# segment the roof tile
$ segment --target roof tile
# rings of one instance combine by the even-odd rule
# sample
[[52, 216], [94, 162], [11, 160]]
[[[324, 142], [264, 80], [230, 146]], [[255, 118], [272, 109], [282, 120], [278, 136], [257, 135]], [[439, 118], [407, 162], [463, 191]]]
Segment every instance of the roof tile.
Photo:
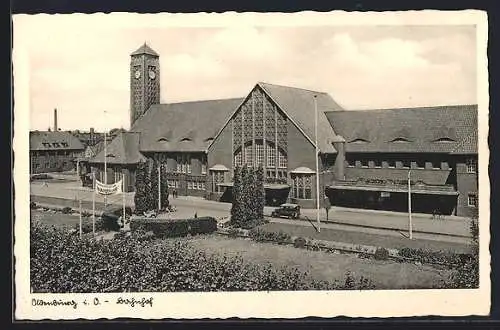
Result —
[[[410, 108], [365, 110], [361, 111], [335, 111], [325, 113], [336, 132], [346, 138], [346, 152], [423, 152], [446, 153], [477, 152], [477, 105], [457, 105], [455, 106], [445, 106]], [[360, 139], [367, 140], [363, 143], [349, 143]], [[393, 142], [400, 141], [404, 137], [408, 142]]]

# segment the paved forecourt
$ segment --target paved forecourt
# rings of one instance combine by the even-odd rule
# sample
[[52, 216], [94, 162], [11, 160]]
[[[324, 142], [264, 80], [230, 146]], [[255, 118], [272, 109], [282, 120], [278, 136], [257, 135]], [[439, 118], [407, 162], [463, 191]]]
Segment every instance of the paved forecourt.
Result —
[[[374, 229], [378, 228], [396, 231], [408, 231], [408, 214], [402, 213], [332, 207], [328, 215], [329, 222], [333, 225], [353, 226], [352, 230], [360, 230], [360, 228]], [[59, 205], [63, 203], [72, 203], [63, 205], [78, 207], [78, 200], [82, 199], [82, 207], [92, 209], [93, 189], [79, 186], [78, 182], [47, 183], [35, 181], [31, 183], [31, 195], [34, 202]], [[441, 220], [434, 220], [430, 214], [412, 214], [413, 230], [417, 233], [431, 233], [459, 237], [470, 237], [469, 229], [470, 219], [451, 216], [448, 216]], [[183, 196], [173, 199], [170, 195], [170, 202], [179, 210], [179, 214], [183, 213], [201, 216], [227, 217], [232, 204], [211, 201], [195, 197]], [[107, 200], [108, 204], [114, 204], [121, 205], [124, 197], [126, 206], [134, 207], [134, 192], [110, 196]], [[316, 222], [316, 209], [301, 209], [302, 218]], [[95, 195], [97, 209], [102, 207], [104, 202], [103, 196]], [[326, 221], [326, 211], [321, 208], [320, 213], [320, 221]], [[265, 206], [265, 214], [269, 216], [274, 208]], [[271, 221], [282, 221], [277, 219]]]

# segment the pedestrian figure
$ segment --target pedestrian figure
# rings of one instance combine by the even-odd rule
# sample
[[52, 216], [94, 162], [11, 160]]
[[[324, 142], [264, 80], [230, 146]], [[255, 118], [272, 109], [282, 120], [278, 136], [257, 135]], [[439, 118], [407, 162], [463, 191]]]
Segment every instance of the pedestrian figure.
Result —
[[194, 217], [195, 218], [197, 218], [197, 212], [195, 212]]

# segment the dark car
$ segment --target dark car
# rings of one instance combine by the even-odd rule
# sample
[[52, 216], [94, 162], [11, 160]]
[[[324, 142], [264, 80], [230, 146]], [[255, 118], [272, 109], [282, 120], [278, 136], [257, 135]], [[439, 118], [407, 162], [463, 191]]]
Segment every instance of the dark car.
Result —
[[298, 219], [300, 216], [300, 206], [296, 204], [290, 204], [286, 203], [288, 204], [283, 204], [279, 207], [274, 210], [271, 215], [273, 217], [286, 217], [294, 219]]

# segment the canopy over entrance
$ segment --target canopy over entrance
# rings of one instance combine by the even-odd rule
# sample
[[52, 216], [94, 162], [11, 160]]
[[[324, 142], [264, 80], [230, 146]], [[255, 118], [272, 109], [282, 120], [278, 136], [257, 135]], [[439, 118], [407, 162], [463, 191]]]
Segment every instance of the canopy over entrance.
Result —
[[209, 170], [214, 171], [229, 171], [229, 169], [225, 166], [221, 164], [217, 164], [209, 168]]
[[290, 172], [290, 173], [295, 174], [315, 174], [316, 172], [311, 169], [307, 167], [298, 167]]
[[[277, 190], [286, 189], [290, 188], [290, 185], [286, 184], [264, 184], [264, 188], [266, 189], [273, 190]], [[233, 187], [234, 183], [232, 182], [222, 182], [224, 183], [220, 183], [216, 184], [219, 186], [226, 187]]]

